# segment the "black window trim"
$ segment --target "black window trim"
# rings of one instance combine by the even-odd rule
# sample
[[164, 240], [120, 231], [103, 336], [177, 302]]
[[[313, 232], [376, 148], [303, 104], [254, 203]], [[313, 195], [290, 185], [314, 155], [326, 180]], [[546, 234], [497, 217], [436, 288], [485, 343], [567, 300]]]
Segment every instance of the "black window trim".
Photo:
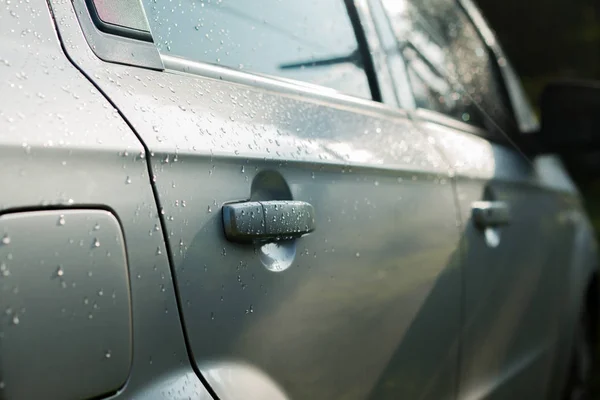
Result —
[[363, 64], [363, 69], [366, 75], [371, 93], [371, 100], [380, 103], [382, 102], [382, 97], [376, 73], [376, 71], [369, 47], [366, 35], [361, 24], [359, 13], [353, 0], [344, 0], [350, 21], [353, 28], [358, 47], [358, 52], [360, 53]]

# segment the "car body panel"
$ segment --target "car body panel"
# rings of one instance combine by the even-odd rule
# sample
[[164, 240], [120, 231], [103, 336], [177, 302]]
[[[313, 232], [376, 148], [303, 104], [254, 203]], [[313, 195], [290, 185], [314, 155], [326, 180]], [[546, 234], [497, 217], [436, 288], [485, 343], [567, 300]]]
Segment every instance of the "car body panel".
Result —
[[[463, 224], [462, 247], [464, 252], [462, 261], [465, 281], [463, 328], [462, 327], [460, 398], [506, 398], [509, 394], [517, 397], [538, 396], [546, 391], [552, 374], [553, 360], [562, 331], [558, 311], [564, 303], [569, 276], [570, 258], [575, 227], [573, 213], [580, 212], [574, 187], [560, 172], [560, 167], [549, 161], [532, 163], [514, 147], [490, 142], [468, 132], [428, 122], [424, 117], [420, 125], [433, 139], [442, 150], [455, 171], [458, 203]], [[474, 226], [471, 216], [471, 207], [475, 201], [501, 201], [510, 208], [510, 225], [483, 229]]]
[[[2, 237], [0, 248], [0, 267], [2, 298], [5, 316], [0, 322], [0, 329], [2, 333], [0, 367], [4, 398], [88, 398], [116, 391], [122, 387], [129, 376], [132, 352], [131, 339], [131, 313], [128, 272], [122, 233], [115, 217], [106, 210], [78, 210], [18, 211], [0, 216], [0, 230]], [[30, 384], [33, 375], [37, 384]]]
[[[148, 43], [138, 48], [151, 59], [125, 50], [135, 42], [92, 32], [75, 14], [84, 12], [83, 1], [63, 2], [58, 0], [42, 1], [9, 4], [0, 15], [0, 70], [5, 97], [0, 101], [0, 212], [76, 209], [107, 209], [118, 219], [125, 241], [130, 279], [133, 353], [129, 378], [110, 398], [212, 398], [211, 392], [222, 398], [505, 398], [508, 394], [535, 398], [560, 392], [574, 324], [588, 282], [596, 270], [597, 252], [591, 229], [571, 181], [555, 158], [537, 159], [530, 163], [505, 145], [493, 144], [458, 128], [424, 122], [420, 116], [315, 87], [167, 57], [160, 61]], [[317, 230], [306, 237], [278, 245], [234, 245], [224, 238], [219, 208], [226, 202], [248, 200], [303, 200], [315, 206]], [[469, 221], [471, 204], [489, 193], [511, 205], [518, 225], [502, 228], [498, 247], [492, 248]], [[117, 44], [117, 58], [111, 58], [111, 44]], [[108, 53], [96, 55], [98, 44]], [[525, 234], [515, 229], [525, 223]]]
[[[2, 97], [0, 110], [0, 209], [2, 214], [17, 210], [100, 208], [110, 210], [119, 219], [126, 247], [130, 279], [132, 316], [133, 346], [131, 369], [127, 382], [113, 398], [178, 398], [184, 395], [205, 398], [209, 396], [189, 364], [157, 210], [151, 187], [145, 150], [133, 132], [107, 100], [73, 65], [63, 53], [47, 3], [40, 0], [33, 0], [28, 3], [13, 3], [0, 10], [0, 72]], [[26, 311], [19, 318], [23, 323], [6, 328], [18, 330], [30, 318]], [[108, 360], [103, 352], [97, 356], [108, 363], [119, 356], [113, 352]], [[73, 237], [77, 244], [81, 238], [87, 244], [89, 237], [87, 232], [80, 237]], [[68, 251], [68, 241], [55, 251]], [[101, 242], [99, 247], [89, 250], [105, 251]], [[0, 291], [3, 317], [5, 304]]]
[[[246, 398], [259, 398], [266, 392], [281, 396], [321, 398], [393, 395], [404, 392], [408, 397], [453, 398], [458, 347], [460, 272], [452, 262], [458, 239], [453, 194], [447, 165], [404, 114], [381, 105], [341, 95], [304, 95], [305, 88], [247, 74], [232, 73], [231, 80], [227, 69], [217, 69], [222, 81], [171, 70], [163, 72], [104, 63], [92, 56], [76, 24], [58, 27], [71, 58], [117, 106], [149, 148], [155, 183], [167, 229], [186, 330], [192, 355], [204, 377], [221, 398], [234, 398], [242, 392]], [[258, 247], [231, 244], [225, 240], [219, 211], [222, 203], [247, 199], [273, 200], [282, 195], [309, 202], [316, 208], [316, 232], [297, 240], [290, 267], [280, 273], [269, 271]], [[55, 13], [70, 20], [73, 14], [70, 4], [52, 3]], [[195, 63], [183, 62], [180, 70], [195, 72]], [[396, 378], [410, 372], [410, 378], [398, 383]], [[417, 367], [411, 360], [418, 356], [421, 364]], [[439, 331], [447, 333], [442, 340], [436, 336]], [[444, 313], [435, 312], [443, 303]]]

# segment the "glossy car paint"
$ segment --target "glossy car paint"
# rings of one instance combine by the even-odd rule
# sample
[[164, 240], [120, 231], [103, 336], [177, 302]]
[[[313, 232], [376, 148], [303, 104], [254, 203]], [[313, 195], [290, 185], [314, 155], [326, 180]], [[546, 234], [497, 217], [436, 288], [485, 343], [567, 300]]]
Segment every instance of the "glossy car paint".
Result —
[[[89, 398], [108, 391], [117, 391], [128, 378], [131, 361], [131, 311], [128, 274], [123, 237], [117, 219], [105, 210], [46, 210], [10, 213], [0, 216], [0, 231], [3, 235], [0, 250], [2, 285], [2, 300], [6, 307], [0, 327], [2, 334], [2, 380], [4, 387], [3, 398]], [[30, 384], [34, 375], [36, 384]], [[34, 331], [38, 334], [22, 334]]]
[[[466, 335], [484, 343], [490, 328], [476, 311], [474, 329], [461, 331], [461, 308], [478, 307], [464, 304], [470, 277], [484, 274], [483, 287], [493, 286], [480, 262], [469, 262], [469, 243], [478, 244], [479, 254], [492, 257], [478, 232], [469, 232], [468, 201], [481, 198], [483, 184], [490, 180], [510, 182], [519, 175], [481, 139], [464, 139], [480, 149], [481, 163], [461, 170], [452, 159], [468, 159], [472, 153], [453, 145], [455, 129], [436, 136], [423, 126], [416, 127], [406, 114], [366, 101], [314, 91], [281, 82], [173, 59], [165, 59], [166, 72], [101, 62], [87, 44], [70, 2], [50, 1], [57, 29], [71, 65], [60, 50], [45, 3], [33, 0], [25, 10], [13, 5], [2, 14], [0, 46], [12, 102], [3, 101], [0, 130], [3, 194], [0, 198], [1, 209], [57, 207], [109, 207], [120, 218], [127, 246], [131, 284], [134, 352], [130, 378], [117, 398], [210, 398], [189, 366], [166, 255], [171, 254], [191, 361], [220, 398], [359, 398], [477, 398], [500, 395], [496, 388], [525, 390], [521, 375], [538, 381], [557, 371], [502, 375], [524, 352], [507, 350], [505, 362], [496, 363], [498, 354], [481, 353], [465, 344]], [[553, 227], [559, 226], [570, 269], [556, 269], [551, 281], [564, 270], [566, 301], [555, 325], [562, 333], [549, 346], [560, 343], [553, 365], [565, 366], [572, 327], [595, 256], [588, 224], [555, 162], [534, 161], [537, 184], [551, 197], [542, 199]], [[309, 201], [316, 208], [317, 231], [278, 248], [231, 244], [223, 237], [219, 208], [225, 202], [248, 199]], [[534, 289], [545, 267], [534, 263], [533, 275], [521, 285], [520, 296], [547, 311], [538, 299], [550, 288]], [[527, 265], [521, 271], [508, 268], [498, 285], [507, 287], [509, 274], [526, 275]], [[471, 359], [458, 374], [460, 348]], [[510, 314], [501, 330], [517, 334]], [[161, 208], [157, 211], [150, 182], [154, 182]], [[485, 301], [482, 307], [497, 313], [497, 303]], [[481, 375], [469, 373], [471, 365], [483, 366]], [[150, 151], [147, 157], [132, 128]], [[494, 331], [492, 341], [509, 342]], [[436, 142], [444, 137], [451, 137], [447, 147]], [[455, 174], [458, 189], [455, 195], [451, 182]], [[526, 210], [525, 200], [518, 199], [519, 210]], [[486, 259], [497, 271], [503, 266]], [[170, 243], [165, 249], [162, 232]], [[521, 186], [527, 191], [531, 180]]]
[[[427, 117], [427, 113], [420, 112], [422, 129], [433, 138], [455, 170], [459, 209], [463, 221], [462, 238], [464, 282], [464, 307], [461, 361], [462, 369], [460, 383], [461, 393], [467, 398], [503, 399], [513, 395], [520, 398], [541, 396], [547, 399], [552, 369], [556, 367], [554, 357], [560, 344], [561, 322], [559, 317], [567, 295], [570, 259], [574, 250], [572, 241], [577, 221], [581, 220], [582, 213], [573, 184], [567, 178], [561, 183], [558, 176], [548, 180], [548, 173], [561, 168], [549, 160], [533, 163], [515, 149], [501, 144], [491, 143], [474, 135], [472, 128], [455, 123], [444, 126], [439, 120], [433, 124]], [[472, 203], [482, 201], [500, 201], [510, 210], [510, 225], [480, 228], [471, 221]]]
[[[356, 398], [403, 394], [409, 397], [451, 398], [455, 390], [459, 312], [460, 275], [452, 257], [458, 242], [453, 194], [446, 163], [403, 114], [370, 102], [342, 96], [329, 97], [265, 78], [263, 90], [260, 78], [237, 74], [235, 84], [178, 72], [175, 68], [193, 72], [202, 65], [165, 60], [171, 71], [161, 72], [104, 63], [91, 56], [69, 4], [53, 4], [54, 12], [69, 22], [58, 26], [71, 58], [119, 108], [150, 149], [154, 177], [169, 239], [188, 342], [197, 367], [220, 398], [285, 398]], [[272, 261], [274, 249], [228, 243], [223, 234], [220, 211], [222, 203], [241, 200], [299, 200], [311, 203], [316, 210], [316, 231], [284, 248], [278, 266]], [[426, 311], [444, 306], [442, 316]], [[439, 330], [447, 333], [441, 341], [437, 336]]]
[[[119, 220], [126, 246], [130, 282], [133, 353], [128, 379], [115, 398], [185, 398], [192, 395], [196, 398], [210, 398], [189, 364], [156, 205], [152, 192], [144, 148], [119, 113], [73, 65], [63, 53], [47, 3], [35, 0], [28, 3], [15, 2], [4, 6], [0, 12], [0, 169], [0, 212], [4, 215], [17, 211], [52, 209], [65, 209], [65, 227], [69, 226], [66, 209], [109, 209]], [[44, 331], [26, 329], [39, 310], [28, 308], [20, 311], [19, 324], [2, 325], [3, 335], [24, 335], [24, 341], [44, 340]], [[85, 296], [71, 286], [63, 290], [59, 301], [73, 304], [65, 307], [67, 315], [81, 311]], [[13, 289], [10, 275], [0, 277], [0, 304], [4, 321]], [[117, 347], [103, 349], [97, 354], [98, 362], [108, 364], [122, 357]], [[86, 287], [88, 277], [74, 279], [77, 275], [65, 269], [63, 277], [65, 281]], [[71, 237], [77, 245], [81, 239], [86, 247], [91, 238], [87, 231]], [[2, 385], [0, 397], [14, 398], [8, 381]], [[56, 245], [55, 251], [61, 254], [69, 253], [69, 240]], [[89, 247], [89, 256], [108, 250], [101, 241], [99, 247]], [[53, 277], [40, 270], [40, 281], [54, 284]], [[34, 385], [40, 377], [21, 374], [20, 378]], [[53, 385], [69, 384], [76, 376], [54, 381]], [[8, 369], [12, 365], [0, 364], [0, 382]], [[3, 253], [2, 262], [10, 269], [12, 265], [7, 253]], [[104, 289], [110, 298], [113, 287], [98, 285], [95, 290]], [[59, 307], [54, 316], [57, 325], [64, 317]], [[73, 358], [75, 347], [65, 350], [64, 358]], [[88, 337], [91, 343], [101, 339], [93, 335], [102, 335], [102, 329]], [[54, 260], [54, 254], [38, 254], [39, 259]], [[47, 352], [36, 354], [40, 358], [53, 355], [49, 348]], [[60, 359], [57, 355], [55, 368], [60, 368]], [[45, 242], [44, 236], [30, 239]], [[106, 358], [106, 351], [112, 351], [111, 357]], [[38, 247], [33, 245], [30, 250], [34, 253]], [[110, 394], [98, 391], [95, 395]]]

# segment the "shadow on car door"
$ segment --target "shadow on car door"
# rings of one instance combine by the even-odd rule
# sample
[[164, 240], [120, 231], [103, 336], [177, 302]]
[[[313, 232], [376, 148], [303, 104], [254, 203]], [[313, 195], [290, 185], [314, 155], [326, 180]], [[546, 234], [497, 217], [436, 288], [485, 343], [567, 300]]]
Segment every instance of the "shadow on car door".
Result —
[[[549, 180], [544, 176], [553, 166], [528, 160], [513, 146], [490, 142], [474, 134], [472, 128], [462, 130], [429, 121], [425, 117], [419, 125], [435, 140], [456, 172], [457, 194], [461, 217], [464, 222], [461, 243], [463, 254], [461, 263], [464, 274], [464, 313], [461, 352], [460, 398], [504, 399], [510, 394], [520, 398], [545, 398], [556, 363], [565, 361], [555, 358], [561, 344], [567, 295], [575, 225], [576, 219], [572, 211], [576, 203], [575, 193], [565, 177], [565, 186], [555, 177]], [[484, 212], [491, 213], [489, 218], [480, 216]], [[505, 208], [506, 214], [493, 214]]]

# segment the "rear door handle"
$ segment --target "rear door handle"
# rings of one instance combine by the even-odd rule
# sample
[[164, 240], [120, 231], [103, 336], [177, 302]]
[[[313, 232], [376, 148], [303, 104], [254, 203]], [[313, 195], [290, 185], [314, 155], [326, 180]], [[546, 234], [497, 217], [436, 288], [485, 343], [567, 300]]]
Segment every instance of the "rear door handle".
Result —
[[504, 225], [508, 225], [511, 219], [508, 205], [501, 201], [480, 201], [472, 203], [472, 218], [476, 226], [480, 228], [492, 227]]
[[315, 230], [314, 208], [310, 203], [299, 201], [249, 201], [247, 202], [224, 204], [222, 211], [223, 225], [226, 238], [230, 241], [240, 243], [263, 242], [271, 242], [299, 237]]

